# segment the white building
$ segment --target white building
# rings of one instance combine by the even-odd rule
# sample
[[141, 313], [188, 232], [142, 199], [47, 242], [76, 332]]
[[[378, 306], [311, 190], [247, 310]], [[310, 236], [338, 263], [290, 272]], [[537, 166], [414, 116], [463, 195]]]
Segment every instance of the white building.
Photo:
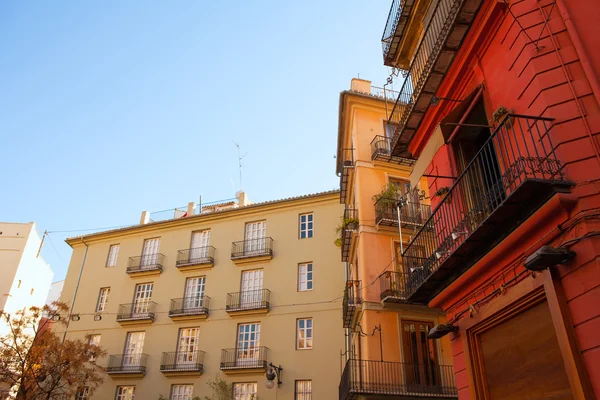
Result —
[[[18, 310], [34, 306], [42, 307], [46, 303], [53, 277], [53, 273], [50, 267], [38, 253], [41, 243], [41, 239], [35, 227], [35, 223], [12, 223], [0, 222], [0, 277], [0, 311], [13, 314]], [[0, 323], [0, 337], [8, 333], [8, 327], [3, 319]]]

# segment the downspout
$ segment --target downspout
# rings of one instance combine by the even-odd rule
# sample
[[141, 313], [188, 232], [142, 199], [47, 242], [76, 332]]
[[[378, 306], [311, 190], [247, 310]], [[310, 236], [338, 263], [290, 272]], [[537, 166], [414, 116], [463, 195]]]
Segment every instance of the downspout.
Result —
[[589, 82], [596, 101], [600, 104], [600, 85], [596, 76], [593, 70], [583, 46], [582, 42], [571, 19], [563, 0], [556, 0], [556, 3], [562, 18], [570, 37], [574, 47], [578, 55], [582, 65], [582, 67]]
[[85, 246], [86, 248], [83, 257], [76, 285], [71, 304], [69, 310], [69, 314], [67, 320], [63, 337], [62, 341], [64, 342], [71, 319], [71, 313], [73, 309], [76, 298], [78, 291], [83, 270], [88, 250], [88, 245], [87, 245], [82, 236], [81, 241]]

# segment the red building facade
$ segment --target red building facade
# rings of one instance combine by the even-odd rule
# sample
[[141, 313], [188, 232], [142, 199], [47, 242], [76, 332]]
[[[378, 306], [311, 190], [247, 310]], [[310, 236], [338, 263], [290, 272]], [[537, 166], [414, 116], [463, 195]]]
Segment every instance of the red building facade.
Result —
[[[394, 2], [383, 37], [385, 64], [403, 70], [405, 78], [396, 104], [389, 117], [393, 154], [417, 159], [411, 180], [427, 177], [433, 212], [431, 218], [412, 236], [402, 255], [409, 301], [443, 309], [450, 324], [440, 327], [439, 335], [450, 332], [459, 399], [584, 399], [600, 397], [600, 52], [600, 2], [592, 0], [408, 0]], [[549, 253], [544, 258], [539, 255], [543, 245]]]

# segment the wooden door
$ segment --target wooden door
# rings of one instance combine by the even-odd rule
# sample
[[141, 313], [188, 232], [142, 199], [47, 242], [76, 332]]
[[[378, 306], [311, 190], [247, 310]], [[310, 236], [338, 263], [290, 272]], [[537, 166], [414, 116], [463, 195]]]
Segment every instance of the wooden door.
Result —
[[430, 322], [401, 320], [402, 336], [402, 342], [405, 367], [405, 377], [407, 386], [434, 387], [440, 385], [439, 371], [435, 341], [426, 339], [429, 331], [434, 325]]

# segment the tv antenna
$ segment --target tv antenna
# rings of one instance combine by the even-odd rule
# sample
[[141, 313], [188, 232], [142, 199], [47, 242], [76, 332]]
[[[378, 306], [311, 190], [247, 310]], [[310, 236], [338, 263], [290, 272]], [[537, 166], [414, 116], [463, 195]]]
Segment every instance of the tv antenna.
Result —
[[239, 189], [241, 192], [242, 188], [242, 159], [249, 153], [247, 152], [243, 155], [241, 155], [241, 149], [239, 144], [232, 140], [236, 147], [237, 147], [238, 157], [239, 177]]

